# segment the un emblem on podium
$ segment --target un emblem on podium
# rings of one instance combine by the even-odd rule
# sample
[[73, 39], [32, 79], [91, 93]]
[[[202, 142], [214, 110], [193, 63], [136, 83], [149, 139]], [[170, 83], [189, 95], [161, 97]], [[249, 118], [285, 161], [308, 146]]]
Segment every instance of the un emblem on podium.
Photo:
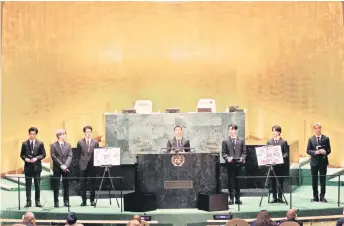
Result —
[[184, 162], [185, 164], [185, 159], [184, 155], [176, 154], [177, 155], [173, 155], [171, 159], [171, 161], [174, 166], [183, 166]]

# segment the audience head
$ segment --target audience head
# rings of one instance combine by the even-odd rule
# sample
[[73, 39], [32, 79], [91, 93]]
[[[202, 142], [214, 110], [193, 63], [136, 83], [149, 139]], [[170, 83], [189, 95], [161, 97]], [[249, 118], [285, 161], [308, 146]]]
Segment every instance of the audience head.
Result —
[[73, 212], [71, 212], [67, 214], [66, 220], [68, 225], [72, 225], [76, 223], [77, 222], [77, 218], [75, 213]]
[[24, 216], [23, 217], [23, 221], [21, 222], [26, 223], [34, 223], [35, 219], [34, 214], [31, 212], [26, 212]]
[[141, 223], [137, 220], [130, 220], [127, 224], [127, 226], [141, 226]]
[[287, 212], [287, 216], [286, 216], [288, 220], [295, 220], [297, 216], [297, 213], [295, 209], [291, 209]]
[[262, 210], [258, 213], [256, 221], [256, 226], [264, 226], [271, 225], [272, 222], [271, 217], [267, 210]]
[[131, 220], [136, 220], [140, 222], [141, 224], [141, 216], [138, 215], [134, 215]]

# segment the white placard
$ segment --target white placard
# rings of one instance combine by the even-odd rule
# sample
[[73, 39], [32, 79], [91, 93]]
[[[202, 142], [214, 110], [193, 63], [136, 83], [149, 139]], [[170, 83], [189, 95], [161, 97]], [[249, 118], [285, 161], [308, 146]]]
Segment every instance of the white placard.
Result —
[[136, 110], [136, 113], [141, 114], [151, 114], [152, 112], [152, 101], [150, 100], [137, 100], [135, 103], [134, 109]]
[[94, 149], [94, 166], [113, 166], [120, 165], [120, 148], [98, 148]]
[[199, 108], [210, 108], [212, 113], [216, 113], [216, 104], [215, 100], [211, 99], [200, 99], [198, 102], [197, 106], [197, 110]]
[[257, 147], [255, 148], [256, 152], [258, 166], [273, 165], [279, 164], [283, 164], [284, 163], [282, 153], [281, 146], [279, 145], [275, 146], [267, 146]]

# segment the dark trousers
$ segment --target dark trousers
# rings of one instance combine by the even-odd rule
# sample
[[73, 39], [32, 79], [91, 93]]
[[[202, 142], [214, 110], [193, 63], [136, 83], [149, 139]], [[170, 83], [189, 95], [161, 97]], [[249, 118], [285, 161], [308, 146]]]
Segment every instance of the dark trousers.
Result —
[[53, 184], [54, 194], [54, 202], [58, 202], [59, 193], [60, 183], [60, 179], [62, 175], [63, 191], [64, 201], [69, 201], [69, 187], [68, 172], [65, 172], [60, 169], [55, 169], [53, 170], [53, 174], [54, 180], [53, 178], [54, 186]]
[[235, 199], [239, 200], [240, 198], [240, 188], [239, 179], [236, 177], [240, 175], [239, 174], [241, 168], [241, 164], [233, 163], [227, 163], [228, 184], [228, 190], [230, 198], [231, 199], [233, 199], [235, 195]]
[[318, 191], [318, 178], [320, 175], [320, 183], [321, 189], [320, 196], [323, 197], [325, 196], [326, 190], [326, 176], [325, 176], [327, 173], [327, 165], [325, 164], [319, 164], [316, 166], [311, 166], [312, 182], [313, 193], [313, 197], [318, 197], [319, 192]]
[[[269, 174], [272, 176], [271, 179], [272, 190], [273, 198], [276, 199], [277, 199], [277, 192], [278, 194], [278, 198], [282, 199], [283, 186], [284, 178], [282, 177], [278, 177], [279, 176], [284, 176], [284, 169], [285, 169], [284, 165], [277, 165], [273, 167], [274, 171], [276, 175], [277, 176], [277, 180], [276, 181], [276, 179], [273, 174]], [[278, 187], [277, 182], [278, 179], [279, 186], [280, 184], [280, 188]]]
[[41, 181], [40, 174], [42, 173], [38, 172], [33, 172], [33, 169], [32, 171], [26, 172], [25, 171], [25, 176], [26, 194], [27, 202], [31, 202], [31, 194], [32, 180], [34, 180], [35, 192], [35, 201], [38, 202], [40, 201], [40, 179]]
[[91, 202], [94, 201], [95, 197], [96, 173], [96, 169], [90, 163], [85, 170], [80, 170], [80, 193], [83, 201], [86, 201], [87, 197], [86, 199], [87, 184], [90, 190], [90, 198]]

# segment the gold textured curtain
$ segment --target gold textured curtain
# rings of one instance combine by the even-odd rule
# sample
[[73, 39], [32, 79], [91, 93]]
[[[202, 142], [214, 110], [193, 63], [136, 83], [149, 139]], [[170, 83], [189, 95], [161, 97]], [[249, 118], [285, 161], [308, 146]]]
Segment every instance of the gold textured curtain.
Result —
[[248, 109], [247, 135], [265, 139], [271, 135], [271, 125], [280, 124], [283, 129], [283, 138], [300, 141], [300, 155], [305, 155], [305, 142], [311, 134], [311, 122], [320, 121], [324, 126], [324, 133], [331, 137], [333, 149], [330, 159], [332, 164], [343, 165], [342, 151], [339, 144], [344, 135], [344, 106], [341, 99], [344, 95], [343, 46], [343, 15], [341, 2], [195, 2], [173, 3], [145, 2], [5, 2], [3, 12], [2, 61], [2, 170], [6, 171], [23, 166], [18, 156], [20, 144], [27, 136], [27, 128], [34, 125], [40, 129], [39, 138], [45, 141], [46, 146], [55, 140], [54, 131], [61, 126], [67, 129], [69, 141], [74, 145], [82, 135], [82, 126], [90, 123], [95, 129], [95, 135], [104, 135], [102, 112], [131, 107], [135, 99], [152, 99], [154, 110], [163, 110], [168, 107], [180, 107], [182, 111], [193, 111], [196, 107], [197, 100], [201, 98], [212, 98], [216, 100], [218, 111], [224, 111], [229, 104], [237, 104]]

